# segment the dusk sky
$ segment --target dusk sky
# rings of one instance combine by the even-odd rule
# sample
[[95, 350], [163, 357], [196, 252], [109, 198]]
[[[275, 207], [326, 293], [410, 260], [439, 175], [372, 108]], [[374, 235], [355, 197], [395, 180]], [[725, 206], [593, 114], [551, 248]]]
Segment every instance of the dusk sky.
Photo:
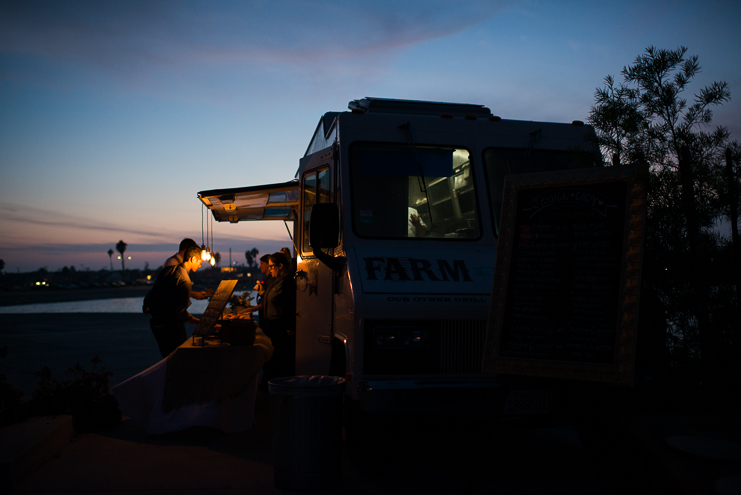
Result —
[[[108, 251], [121, 239], [128, 243], [129, 268], [159, 267], [184, 236], [201, 241], [202, 211], [197, 191], [286, 181], [292, 179], [322, 113], [346, 110], [349, 101], [367, 96], [483, 104], [503, 118], [568, 122], [587, 119], [595, 91], [609, 74], [621, 81], [620, 72], [649, 46], [670, 49], [686, 46], [690, 55], [698, 55], [702, 70], [687, 98], [715, 80], [729, 82], [732, 100], [714, 110], [714, 125], [724, 125], [741, 141], [741, 3], [737, 1], [559, 1], [332, 0], [208, 1], [15, 1], [0, 2], [0, 254], [7, 272], [68, 267], [96, 270], [109, 267]], [[244, 251], [253, 247], [266, 254], [290, 243], [283, 223], [250, 222], [237, 224], [214, 224], [214, 243], [224, 265], [231, 247], [233, 260], [244, 264]]]

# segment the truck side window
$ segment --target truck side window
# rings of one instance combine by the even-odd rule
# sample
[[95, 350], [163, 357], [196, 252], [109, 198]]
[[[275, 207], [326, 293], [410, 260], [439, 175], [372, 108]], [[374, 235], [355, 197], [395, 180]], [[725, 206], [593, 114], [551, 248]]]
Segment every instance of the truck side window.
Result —
[[466, 149], [447, 146], [402, 145], [360, 142], [352, 145], [350, 151], [352, 191], [351, 198], [352, 203], [353, 229], [358, 236], [368, 238], [385, 238], [469, 240], [480, 238], [481, 233], [470, 154]]
[[304, 254], [310, 254], [314, 252], [309, 244], [309, 232], [311, 220], [311, 209], [315, 203], [325, 203], [330, 201], [330, 175], [329, 170], [325, 168], [317, 171], [315, 170], [308, 173], [304, 176], [303, 197], [303, 207], [302, 250]]

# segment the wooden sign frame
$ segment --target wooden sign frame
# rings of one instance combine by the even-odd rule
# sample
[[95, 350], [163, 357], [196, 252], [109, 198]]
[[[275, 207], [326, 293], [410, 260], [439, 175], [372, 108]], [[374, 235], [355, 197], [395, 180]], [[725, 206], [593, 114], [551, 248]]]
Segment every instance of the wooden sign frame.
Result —
[[237, 280], [222, 280], [217, 288], [193, 333], [193, 336], [197, 336], [206, 337], [212, 333], [217, 322], [221, 317], [226, 306], [238, 282]]
[[[645, 195], [645, 167], [623, 166], [507, 176], [505, 183], [501, 228], [498, 243], [483, 368], [484, 373], [531, 376], [592, 381], [624, 385], [632, 385], [633, 375], [646, 202]], [[552, 255], [557, 262], [544, 263]], [[600, 242], [582, 242], [591, 238]], [[608, 213], [613, 217], [608, 226]], [[586, 218], [590, 223], [577, 223]], [[616, 246], [618, 236], [622, 245]]]

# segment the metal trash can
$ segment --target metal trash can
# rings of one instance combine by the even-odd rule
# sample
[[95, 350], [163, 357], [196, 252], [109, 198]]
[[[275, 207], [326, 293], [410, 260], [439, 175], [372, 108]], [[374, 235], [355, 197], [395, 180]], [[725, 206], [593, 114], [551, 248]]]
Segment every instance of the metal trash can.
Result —
[[315, 375], [278, 378], [269, 381], [273, 450], [274, 482], [276, 487], [295, 490], [312, 490], [328, 488], [337, 485], [341, 479], [343, 402], [345, 378]]

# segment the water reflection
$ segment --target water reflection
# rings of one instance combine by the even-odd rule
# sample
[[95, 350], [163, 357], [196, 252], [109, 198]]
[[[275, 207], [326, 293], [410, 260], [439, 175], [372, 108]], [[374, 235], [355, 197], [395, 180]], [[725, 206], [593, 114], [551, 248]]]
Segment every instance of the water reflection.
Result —
[[[141, 313], [143, 297], [132, 297], [130, 298], [116, 298], [65, 302], [43, 303], [8, 306], [0, 306], [0, 313], [30, 314], [41, 313]], [[209, 300], [193, 300], [188, 312], [195, 314], [202, 314], [208, 305]]]

